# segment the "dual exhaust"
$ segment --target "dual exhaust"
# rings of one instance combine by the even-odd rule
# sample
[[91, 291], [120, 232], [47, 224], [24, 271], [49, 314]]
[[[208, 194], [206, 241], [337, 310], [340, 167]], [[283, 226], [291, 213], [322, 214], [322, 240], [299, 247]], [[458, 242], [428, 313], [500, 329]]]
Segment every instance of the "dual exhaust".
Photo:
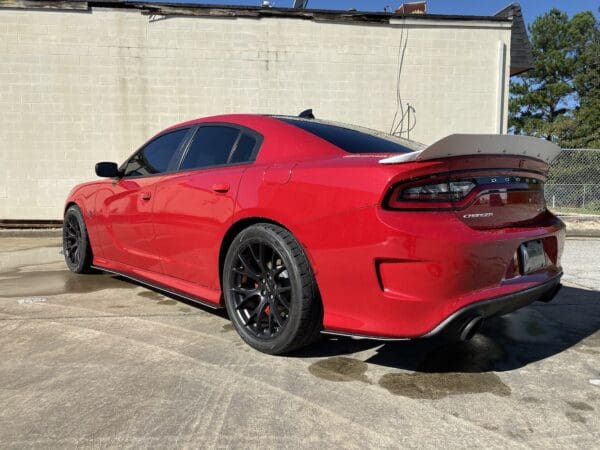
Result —
[[470, 305], [463, 309], [456, 312], [438, 326], [438, 328], [429, 334], [428, 338], [439, 333], [452, 340], [465, 341], [472, 339], [479, 331], [483, 323], [485, 318], [500, 316], [507, 314], [530, 304], [535, 301], [548, 302], [552, 300], [557, 294], [562, 286], [559, 281], [559, 276], [541, 285], [509, 295]]
[[481, 327], [483, 323], [483, 318], [480, 316], [476, 316], [468, 320], [467, 320], [459, 330], [458, 336], [455, 336], [461, 341], [465, 341], [469, 340], [478, 332]]

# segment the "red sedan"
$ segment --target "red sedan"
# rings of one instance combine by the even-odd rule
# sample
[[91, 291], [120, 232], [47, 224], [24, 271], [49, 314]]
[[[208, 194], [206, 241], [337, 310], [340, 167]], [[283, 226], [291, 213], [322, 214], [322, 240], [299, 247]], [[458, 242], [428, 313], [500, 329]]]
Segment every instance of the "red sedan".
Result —
[[359, 127], [300, 117], [248, 115], [228, 115], [194, 120], [171, 127], [152, 138], [121, 165], [104, 162], [96, 164], [96, 174], [107, 179], [77, 185], [67, 199], [64, 218], [64, 254], [69, 269], [80, 274], [95, 269], [118, 274], [166, 292], [216, 308], [225, 307], [238, 333], [251, 346], [266, 353], [285, 353], [315, 341], [321, 332], [386, 339], [402, 339], [432, 336], [440, 333], [469, 340], [484, 318], [512, 311], [537, 300], [550, 301], [560, 287], [564, 224], [545, 208], [543, 187], [549, 165], [560, 149], [547, 141], [521, 136], [477, 135], [451, 135], [429, 146]]

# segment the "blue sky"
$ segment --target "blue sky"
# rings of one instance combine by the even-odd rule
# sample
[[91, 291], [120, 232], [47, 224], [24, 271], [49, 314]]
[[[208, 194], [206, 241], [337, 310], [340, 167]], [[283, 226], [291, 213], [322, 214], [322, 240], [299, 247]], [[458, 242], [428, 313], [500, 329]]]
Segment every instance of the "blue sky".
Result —
[[[491, 15], [512, 2], [509, 0], [428, 0], [428, 13], [446, 14]], [[600, 4], [597, 0], [520, 0], [525, 19], [528, 23], [551, 8], [555, 7], [564, 11], [571, 15], [581, 11], [592, 10], [598, 18], [598, 8]], [[309, 8], [322, 9], [348, 9], [355, 8], [359, 10], [382, 11], [385, 6], [395, 9], [400, 4], [402, 0], [309, 0]], [[248, 5], [260, 5], [262, 0], [201, 0], [196, 3]], [[276, 7], [288, 7], [292, 5], [292, 0], [273, 0]], [[174, 1], [186, 1], [184, 0], [170, 0]]]

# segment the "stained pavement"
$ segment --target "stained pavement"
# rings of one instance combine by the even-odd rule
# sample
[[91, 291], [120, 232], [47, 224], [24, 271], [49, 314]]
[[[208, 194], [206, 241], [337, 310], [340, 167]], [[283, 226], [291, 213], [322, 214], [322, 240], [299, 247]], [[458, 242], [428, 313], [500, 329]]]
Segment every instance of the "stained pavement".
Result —
[[289, 357], [263, 356], [242, 343], [222, 312], [212, 312], [108, 275], [74, 275], [65, 270], [57, 238], [0, 237], [0, 448], [109, 447], [204, 447], [208, 448], [305, 447], [382, 448], [413, 447], [564, 447], [593, 448], [600, 440], [600, 257], [600, 239], [568, 239], [564, 252], [565, 286], [552, 304], [537, 303], [505, 317], [489, 320], [472, 342], [452, 343], [441, 340], [387, 343], [330, 337]]

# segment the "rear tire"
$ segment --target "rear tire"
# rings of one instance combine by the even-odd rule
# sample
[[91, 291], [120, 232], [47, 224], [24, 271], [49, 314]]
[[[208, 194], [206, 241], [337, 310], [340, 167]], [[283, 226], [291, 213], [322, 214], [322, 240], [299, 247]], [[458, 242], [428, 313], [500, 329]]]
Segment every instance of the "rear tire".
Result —
[[78, 206], [72, 205], [67, 210], [64, 217], [63, 226], [63, 251], [66, 263], [69, 270], [75, 273], [92, 273], [91, 265], [92, 263], [92, 252], [83, 215]]
[[236, 330], [245, 342], [255, 349], [268, 354], [280, 354], [287, 353], [316, 341], [320, 335], [322, 324], [322, 307], [314, 276], [308, 260], [301, 246], [289, 231], [279, 226], [264, 223], [250, 226], [239, 233], [230, 245], [225, 259], [222, 278], [225, 306]]

